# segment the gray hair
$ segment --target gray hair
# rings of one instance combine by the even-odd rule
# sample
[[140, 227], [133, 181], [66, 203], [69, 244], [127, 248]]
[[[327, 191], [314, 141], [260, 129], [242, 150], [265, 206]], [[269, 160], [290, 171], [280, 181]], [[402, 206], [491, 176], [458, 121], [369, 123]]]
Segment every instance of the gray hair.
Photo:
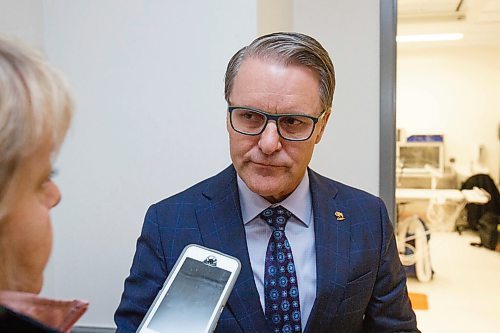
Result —
[[51, 139], [54, 146], [54, 152], [58, 150], [68, 129], [73, 110], [72, 100], [69, 93], [66, 82], [60, 74], [44, 60], [42, 56], [35, 51], [16, 42], [8, 40], [0, 36], [0, 214], [2, 210], [2, 204], [7, 186], [17, 167], [22, 160], [30, 155], [47, 139]]
[[251, 44], [240, 49], [231, 59], [228, 64], [225, 76], [225, 98], [228, 104], [234, 80], [243, 61], [248, 58], [253, 57], [258, 59], [278, 61], [286, 65], [300, 65], [308, 68], [318, 75], [320, 86], [320, 100], [323, 111], [327, 111], [331, 109], [335, 87], [335, 74], [333, 64], [327, 52], [318, 41], [311, 37], [300, 33], [279, 32], [262, 36], [254, 40]]

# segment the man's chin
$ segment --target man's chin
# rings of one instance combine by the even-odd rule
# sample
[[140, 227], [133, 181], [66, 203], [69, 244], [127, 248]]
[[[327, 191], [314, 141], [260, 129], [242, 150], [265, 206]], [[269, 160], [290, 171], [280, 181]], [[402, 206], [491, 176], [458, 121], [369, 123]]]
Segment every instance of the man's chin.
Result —
[[267, 200], [272, 203], [281, 201], [288, 196], [283, 194], [282, 188], [283, 182], [279, 182], [279, 180], [263, 179], [256, 182], [255, 181], [247, 185], [251, 191], [259, 195]]

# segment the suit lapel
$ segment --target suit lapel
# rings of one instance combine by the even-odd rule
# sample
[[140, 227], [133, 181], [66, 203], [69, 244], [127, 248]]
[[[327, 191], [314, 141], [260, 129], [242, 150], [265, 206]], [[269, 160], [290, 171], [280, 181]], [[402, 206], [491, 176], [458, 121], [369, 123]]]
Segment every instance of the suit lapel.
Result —
[[[263, 312], [255, 284], [247, 246], [244, 226], [242, 221], [237, 186], [235, 170], [231, 165], [212, 181], [202, 193], [206, 200], [196, 211], [198, 223], [204, 245], [236, 257], [241, 261], [242, 266], [240, 274], [226, 306], [228, 310], [232, 312], [244, 332], [263, 332], [269, 330]], [[336, 312], [345, 292], [349, 268], [349, 255], [350, 229], [349, 216], [345, 216], [345, 220], [338, 220], [334, 213], [347, 211], [344, 201], [336, 199], [337, 189], [321, 176], [309, 169], [310, 185], [313, 205], [316, 248], [317, 283], [316, 298], [304, 332], [312, 332], [319, 331], [321, 327], [327, 327]]]
[[267, 326], [257, 290], [255, 284], [248, 251], [244, 227], [242, 220], [237, 187], [236, 172], [231, 165], [212, 181], [203, 193], [206, 199], [206, 204], [195, 210], [202, 239], [205, 246], [215, 249], [238, 258], [241, 262], [241, 271], [226, 306], [228, 310], [232, 311], [239, 324], [245, 332], [266, 331]]
[[348, 216], [338, 217], [334, 214], [347, 211], [341, 200], [336, 199], [337, 189], [322, 177], [309, 169], [310, 184], [313, 204], [315, 236], [317, 281], [316, 299], [304, 332], [316, 332], [322, 327], [327, 327], [336, 311], [339, 304], [343, 297], [347, 281], [349, 266], [350, 225]]

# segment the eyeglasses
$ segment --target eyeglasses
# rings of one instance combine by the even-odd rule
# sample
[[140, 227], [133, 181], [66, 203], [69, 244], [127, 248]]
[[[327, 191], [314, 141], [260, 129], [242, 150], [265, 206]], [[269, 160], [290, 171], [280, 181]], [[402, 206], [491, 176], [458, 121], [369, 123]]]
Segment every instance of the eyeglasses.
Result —
[[236, 132], [247, 135], [254, 136], [260, 135], [266, 127], [269, 120], [275, 121], [277, 126], [278, 133], [283, 139], [291, 141], [304, 141], [309, 139], [314, 131], [316, 123], [322, 118], [325, 113], [324, 111], [317, 117], [301, 114], [271, 114], [254, 108], [235, 106], [229, 106], [228, 111], [230, 115], [230, 122], [231, 126]]

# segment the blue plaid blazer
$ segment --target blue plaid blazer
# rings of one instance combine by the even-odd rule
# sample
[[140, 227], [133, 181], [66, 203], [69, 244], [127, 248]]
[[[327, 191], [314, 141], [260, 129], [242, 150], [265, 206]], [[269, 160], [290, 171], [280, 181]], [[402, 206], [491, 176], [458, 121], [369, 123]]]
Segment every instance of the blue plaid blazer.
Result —
[[[393, 229], [383, 202], [378, 198], [367, 193], [326, 178], [308, 169], [313, 203], [317, 264], [317, 296], [304, 332], [417, 332], [416, 319], [407, 294], [405, 274], [398, 256]], [[241, 214], [235, 168], [230, 166], [217, 175], [201, 182], [182, 192], [153, 205], [148, 209], [131, 268], [115, 318], [118, 333], [135, 332], [178, 257], [186, 245], [196, 243], [238, 257], [242, 264], [241, 272], [216, 328], [217, 333], [269, 332], [254, 281]], [[344, 219], [337, 217], [336, 212], [342, 213]]]

